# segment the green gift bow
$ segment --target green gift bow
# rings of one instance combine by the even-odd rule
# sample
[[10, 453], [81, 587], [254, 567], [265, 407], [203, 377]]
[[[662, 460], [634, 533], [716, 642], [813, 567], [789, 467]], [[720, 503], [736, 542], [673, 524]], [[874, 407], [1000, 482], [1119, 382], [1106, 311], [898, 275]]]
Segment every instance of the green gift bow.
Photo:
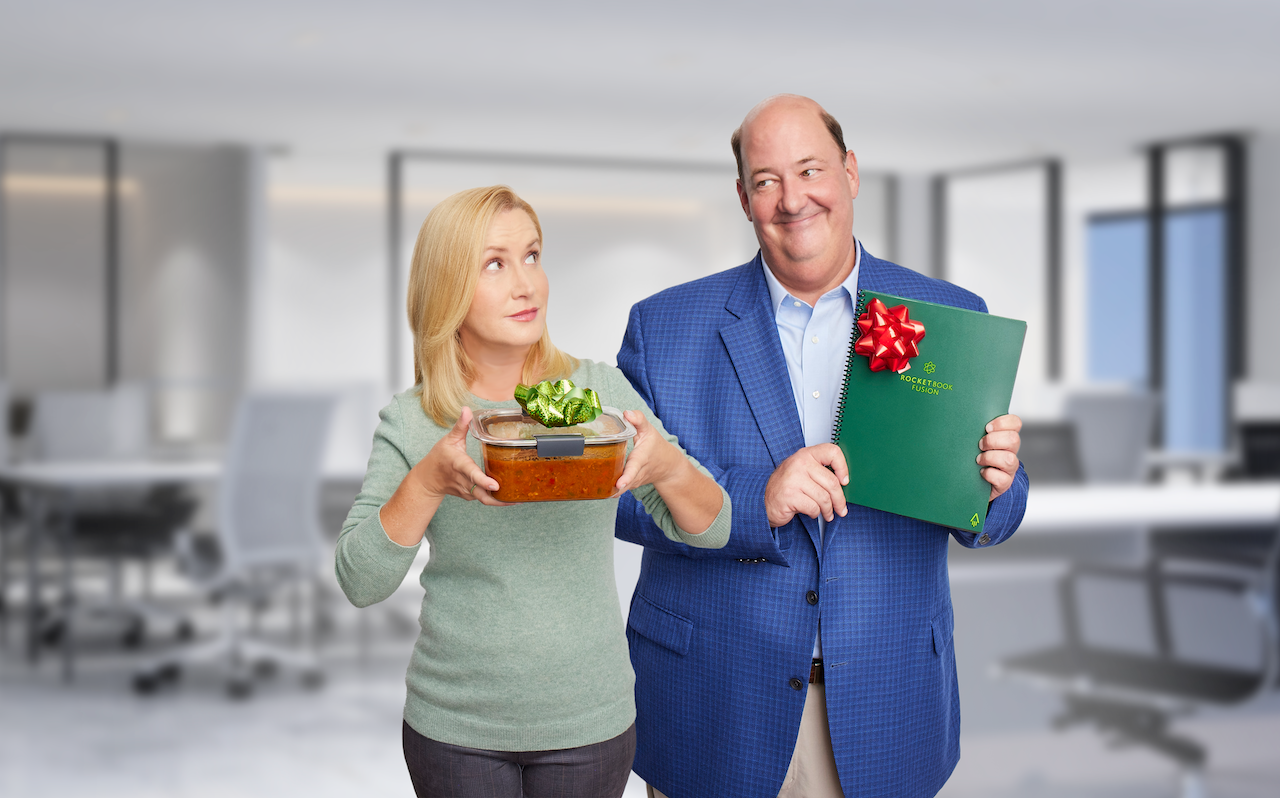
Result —
[[570, 380], [562, 379], [553, 383], [545, 380], [534, 386], [517, 385], [514, 392], [515, 398], [525, 412], [547, 427], [564, 427], [593, 421], [603, 410], [597, 393], [589, 388], [577, 388]]

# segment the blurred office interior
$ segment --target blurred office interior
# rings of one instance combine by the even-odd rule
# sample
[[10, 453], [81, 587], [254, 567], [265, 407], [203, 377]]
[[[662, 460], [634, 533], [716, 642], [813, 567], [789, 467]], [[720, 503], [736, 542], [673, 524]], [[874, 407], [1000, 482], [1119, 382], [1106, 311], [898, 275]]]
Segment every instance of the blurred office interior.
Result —
[[[812, 95], [839, 119], [862, 168], [854, 232], [869, 252], [982, 294], [992, 312], [1029, 322], [1012, 410], [1025, 419], [1023, 458], [1033, 485], [1024, 528], [994, 551], [951, 550], [963, 718], [962, 761], [942, 796], [1274, 796], [1280, 788], [1277, 605], [1280, 553], [1280, 106], [1268, 101], [1280, 76], [1274, 4], [1189, 2], [808, 4], [803, 10], [759, 3], [517, 4], [226, 2], [214, 6], [134, 0], [111, 4], [6, 2], [0, 34], [0, 383], [6, 422], [0, 441], [0, 795], [36, 798], [91, 791], [109, 796], [412, 794], [399, 752], [399, 717], [420, 592], [412, 576], [388, 602], [359, 612], [345, 603], [332, 577], [331, 545], [359, 485], [378, 409], [413, 380], [403, 293], [417, 227], [435, 202], [460, 188], [505, 182], [531, 202], [543, 221], [555, 341], [575, 355], [613, 363], [631, 304], [660, 289], [748, 261], [757, 248], [736, 196], [728, 136], [752, 104], [778, 91]], [[249, 476], [263, 428], [298, 444], [271, 466], [303, 510], [269, 550], [237, 518], [255, 513]], [[639, 549], [615, 543], [619, 598], [625, 614], [639, 567]], [[217, 657], [249, 641], [266, 646], [259, 667], [232, 666]]]

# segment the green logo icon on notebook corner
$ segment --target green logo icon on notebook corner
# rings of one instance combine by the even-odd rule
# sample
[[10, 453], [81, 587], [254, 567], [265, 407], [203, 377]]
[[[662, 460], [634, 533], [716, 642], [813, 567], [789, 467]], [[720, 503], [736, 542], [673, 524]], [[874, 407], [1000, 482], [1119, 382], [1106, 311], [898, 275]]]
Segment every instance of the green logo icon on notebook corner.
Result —
[[923, 368], [925, 372], [929, 374], [933, 374], [936, 370], [936, 365], [931, 361], [924, 364]]
[[979, 516], [976, 512], [970, 520], [970, 525], [975, 528], [980, 525], [980, 520]]

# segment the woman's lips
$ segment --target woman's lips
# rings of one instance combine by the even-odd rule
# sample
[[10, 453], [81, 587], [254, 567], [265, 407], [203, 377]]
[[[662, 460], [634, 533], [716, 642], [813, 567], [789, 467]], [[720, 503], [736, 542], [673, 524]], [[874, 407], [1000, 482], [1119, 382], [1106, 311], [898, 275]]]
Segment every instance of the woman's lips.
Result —
[[516, 321], [525, 322], [535, 320], [538, 314], [538, 308], [534, 307], [508, 316], [508, 318]]

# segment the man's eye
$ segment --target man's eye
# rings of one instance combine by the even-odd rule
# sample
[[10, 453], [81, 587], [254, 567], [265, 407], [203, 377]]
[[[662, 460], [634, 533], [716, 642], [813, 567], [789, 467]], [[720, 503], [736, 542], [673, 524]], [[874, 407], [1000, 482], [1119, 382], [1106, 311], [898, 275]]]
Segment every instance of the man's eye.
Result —
[[812, 176], [818, 171], [814, 168], [808, 168], [810, 169], [803, 170], [800, 174], [805, 177]]
[[758, 188], [766, 188], [774, 182], [772, 179], [764, 179], [757, 181], [756, 186]]
[[535, 251], [529, 253], [526, 257], [524, 261], [526, 265], [534, 265], [538, 263], [538, 259], [539, 253]]
[[495, 272], [502, 269], [502, 264], [500, 260], [495, 259], [486, 263], [483, 268], [488, 272]]

